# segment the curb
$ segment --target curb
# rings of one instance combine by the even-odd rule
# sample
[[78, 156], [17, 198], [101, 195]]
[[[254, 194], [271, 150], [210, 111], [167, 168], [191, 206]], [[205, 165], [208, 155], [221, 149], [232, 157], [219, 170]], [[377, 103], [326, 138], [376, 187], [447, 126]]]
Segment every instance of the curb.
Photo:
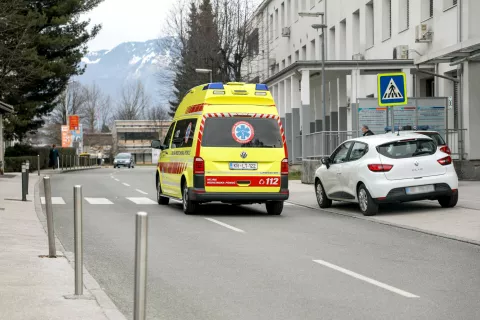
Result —
[[357, 215], [353, 214], [354, 213], [341, 212], [333, 210], [323, 209], [302, 204], [292, 201], [285, 201], [287, 202], [307, 209], [323, 211], [332, 214], [340, 215], [361, 220], [365, 220], [379, 224], [385, 225], [402, 229], [430, 235], [448, 239], [470, 244], [480, 246], [480, 241], [459, 237], [442, 233], [426, 230], [418, 228], [390, 222], [378, 220], [370, 217]]
[[[127, 318], [121, 313], [117, 307], [85, 267], [83, 265], [84, 286], [88, 292], [92, 295], [108, 320], [127, 320]], [[38, 179], [34, 187], [34, 203], [36, 214], [46, 233], [47, 231], [46, 217], [40, 202], [40, 193], [39, 186], [44, 176], [43, 173]], [[63, 245], [55, 234], [55, 239], [57, 250], [60, 250], [71, 266], [74, 270], [74, 253], [66, 251]], [[75, 170], [79, 172], [83, 170]]]

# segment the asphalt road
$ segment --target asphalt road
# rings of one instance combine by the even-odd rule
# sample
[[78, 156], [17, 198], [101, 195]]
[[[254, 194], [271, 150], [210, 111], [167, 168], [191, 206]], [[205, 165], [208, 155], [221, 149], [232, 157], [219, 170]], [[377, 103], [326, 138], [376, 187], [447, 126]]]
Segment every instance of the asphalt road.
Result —
[[165, 206], [149, 203], [155, 201], [154, 167], [131, 169], [103, 169], [52, 176], [52, 195], [59, 198], [54, 206], [56, 232], [66, 249], [73, 252], [73, 185], [80, 184], [83, 188], [84, 204], [84, 251], [86, 267], [124, 314], [131, 319], [133, 306], [135, 212], [143, 211], [149, 212], [147, 319], [263, 319], [480, 319], [480, 247], [420, 233], [293, 205], [286, 206], [281, 216], [267, 216], [263, 206], [205, 205], [200, 214], [193, 216], [184, 215], [179, 204]]

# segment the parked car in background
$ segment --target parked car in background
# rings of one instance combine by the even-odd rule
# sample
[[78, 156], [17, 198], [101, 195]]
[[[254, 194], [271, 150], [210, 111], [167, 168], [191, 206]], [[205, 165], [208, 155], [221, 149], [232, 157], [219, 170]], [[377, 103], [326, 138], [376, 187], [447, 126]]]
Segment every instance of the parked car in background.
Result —
[[135, 164], [134, 158], [132, 154], [130, 153], [120, 153], [118, 154], [117, 154], [113, 161], [114, 167], [115, 168], [123, 167], [134, 168]]
[[353, 139], [342, 143], [330, 157], [322, 159], [322, 166], [317, 169], [315, 175], [315, 190], [318, 203], [321, 208], [331, 207], [333, 200], [359, 203], [361, 212], [365, 215], [375, 215], [378, 211], [380, 204], [404, 202], [422, 200], [437, 200], [442, 207], [454, 207], [458, 201], [458, 179], [451, 156], [438, 149], [435, 141], [426, 135], [409, 132], [396, 132]]

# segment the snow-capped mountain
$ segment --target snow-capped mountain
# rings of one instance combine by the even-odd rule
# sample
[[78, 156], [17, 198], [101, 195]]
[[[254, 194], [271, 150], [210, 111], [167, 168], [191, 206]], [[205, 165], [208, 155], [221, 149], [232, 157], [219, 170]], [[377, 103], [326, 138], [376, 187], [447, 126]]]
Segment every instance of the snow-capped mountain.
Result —
[[101, 50], [88, 53], [82, 60], [82, 66], [86, 65], [86, 70], [84, 74], [75, 79], [83, 84], [88, 85], [96, 83], [101, 89], [105, 93], [110, 95], [115, 102], [119, 96], [122, 86], [127, 83], [132, 81], [141, 80], [153, 103], [158, 103], [167, 107], [168, 102], [172, 95], [173, 86], [172, 82], [174, 74], [171, 69], [172, 55], [172, 38], [163, 38], [158, 40], [152, 40], [144, 42], [127, 42], [119, 45], [111, 50]]

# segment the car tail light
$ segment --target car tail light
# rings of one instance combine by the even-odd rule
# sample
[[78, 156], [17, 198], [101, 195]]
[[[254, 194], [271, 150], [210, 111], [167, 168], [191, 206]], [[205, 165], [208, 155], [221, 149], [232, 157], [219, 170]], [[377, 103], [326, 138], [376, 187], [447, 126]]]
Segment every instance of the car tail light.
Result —
[[370, 171], [375, 172], [389, 172], [393, 167], [393, 165], [385, 164], [369, 164], [368, 167]]
[[443, 145], [440, 149], [440, 151], [444, 152], [445, 153], [450, 155], [451, 153], [451, 152], [450, 148], [446, 145], [444, 147]]
[[205, 172], [205, 167], [204, 160], [200, 157], [195, 157], [194, 160], [194, 164], [193, 173], [196, 174], [204, 174]]
[[281, 165], [281, 174], [284, 175], [288, 175], [289, 173], [289, 166], [288, 159], [286, 158], [282, 160]]
[[449, 156], [446, 157], [438, 160], [438, 164], [439, 163], [444, 166], [447, 165], [453, 164], [452, 163], [452, 158]]

